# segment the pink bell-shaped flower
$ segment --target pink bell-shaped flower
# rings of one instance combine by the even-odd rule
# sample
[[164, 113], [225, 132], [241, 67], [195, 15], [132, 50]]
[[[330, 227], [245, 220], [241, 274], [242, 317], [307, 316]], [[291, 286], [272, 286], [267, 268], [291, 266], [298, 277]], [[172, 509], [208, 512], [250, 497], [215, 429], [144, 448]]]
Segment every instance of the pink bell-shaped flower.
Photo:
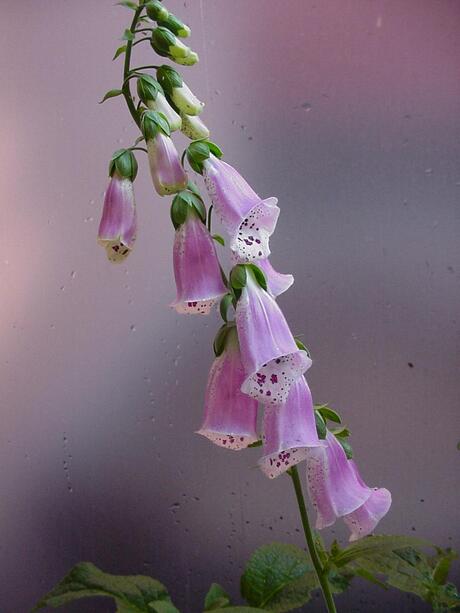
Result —
[[323, 448], [309, 449], [307, 456], [307, 485], [310, 497], [317, 513], [316, 528], [320, 529], [333, 525], [337, 517], [343, 517], [352, 532], [350, 540], [355, 540], [372, 532], [380, 520], [389, 510], [391, 503], [391, 495], [389, 491], [383, 488], [370, 488], [363, 482], [353, 461], [348, 459], [341, 445], [333, 434], [328, 432], [326, 438], [327, 446]]
[[226, 331], [225, 347], [222, 353], [215, 359], [209, 374], [205, 399], [205, 410], [204, 421], [198, 433], [206, 437], [217, 445], [233, 450], [240, 450], [257, 441], [258, 437], [256, 427], [258, 402], [241, 392], [240, 388], [245, 376], [240, 353], [236, 328], [232, 326]]
[[275, 478], [293, 466], [306, 459], [308, 448], [325, 446], [325, 443], [318, 438], [311, 393], [305, 378], [301, 375], [293, 385], [285, 404], [279, 405], [269, 405], [265, 407], [263, 426], [263, 445], [264, 455], [259, 461], [259, 466], [268, 477]]
[[270, 255], [269, 238], [275, 229], [279, 213], [277, 198], [273, 197], [263, 200], [258, 196], [245, 180], [234, 168], [211, 153], [202, 163], [202, 170], [206, 188], [217, 213], [220, 217], [221, 221], [230, 237], [230, 248], [238, 257], [242, 261], [248, 262], [262, 258], [266, 258]]
[[246, 372], [246, 378], [242, 386], [242, 391], [266, 404], [283, 404], [287, 399], [292, 385], [311, 365], [311, 360], [306, 351], [299, 349], [281, 310], [274, 299], [259, 284], [250, 266], [242, 266], [246, 271], [246, 279], [236, 306], [236, 320], [243, 364]]
[[208, 314], [213, 306], [228, 291], [222, 279], [222, 274], [215, 248], [215, 244], [205, 224], [194, 206], [186, 205], [184, 222], [176, 228], [173, 251], [173, 262], [177, 293], [176, 300], [171, 304], [179, 313]]
[[103, 211], [98, 232], [98, 241], [106, 250], [108, 259], [113, 262], [121, 262], [127, 257], [133, 248], [137, 231], [137, 219], [134, 195], [133, 184], [137, 171], [137, 164], [133, 153], [128, 150], [122, 150], [115, 153], [111, 161], [109, 171], [111, 178], [104, 199]]

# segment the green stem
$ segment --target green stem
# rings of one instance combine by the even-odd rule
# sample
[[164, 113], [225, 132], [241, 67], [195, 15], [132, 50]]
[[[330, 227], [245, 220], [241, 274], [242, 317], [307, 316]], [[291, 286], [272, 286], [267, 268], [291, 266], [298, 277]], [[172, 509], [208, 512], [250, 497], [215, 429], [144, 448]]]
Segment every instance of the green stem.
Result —
[[[132, 48], [135, 43], [131, 40], [127, 41], [123, 73], [123, 85], [122, 89], [128, 108], [133, 119], [140, 129], [140, 118], [133, 101], [130, 89], [130, 82], [128, 78], [130, 71], [130, 65]], [[134, 34], [140, 16], [145, 6], [141, 5], [136, 10], [129, 30]]]
[[307, 545], [322, 591], [325, 602], [329, 613], [337, 613], [326, 571], [321, 561], [317, 551], [314, 536], [310, 525], [297, 466], [293, 466], [288, 472], [293, 482], [295, 492]]

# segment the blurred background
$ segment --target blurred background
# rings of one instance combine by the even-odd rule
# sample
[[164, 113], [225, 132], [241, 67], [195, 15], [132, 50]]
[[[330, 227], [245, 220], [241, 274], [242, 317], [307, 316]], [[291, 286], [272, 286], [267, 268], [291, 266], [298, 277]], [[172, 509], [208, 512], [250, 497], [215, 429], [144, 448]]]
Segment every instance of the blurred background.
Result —
[[[3, 250], [1, 255], [0, 612], [24, 613], [78, 561], [90, 560], [108, 572], [150, 574], [166, 584], [183, 613], [197, 613], [211, 580], [219, 582], [236, 596], [243, 563], [255, 548], [273, 539], [303, 545], [294, 497], [287, 476], [271, 482], [256, 468], [259, 449], [232, 454], [193, 434], [200, 424], [204, 391], [218, 318], [179, 317], [168, 305], [175, 295], [171, 258], [173, 231], [169, 218], [169, 200], [156, 196], [142, 156], [136, 190], [140, 228], [135, 251], [122, 266], [111, 265], [95, 239], [112, 151], [131, 144], [138, 134], [120, 97], [98, 106], [103, 93], [120, 85], [122, 59], [110, 61], [132, 13], [108, 0], [25, 0], [3, 4], [0, 25], [0, 223]], [[458, 468], [460, 458], [458, 301], [459, 297], [460, 95], [460, 6], [457, 0], [291, 0], [285, 3], [272, 0], [169, 0], [167, 6], [192, 26], [191, 43], [202, 59], [196, 67], [183, 69], [188, 83], [207, 104], [202, 116], [226, 155], [263, 197], [278, 195], [282, 213], [271, 244], [275, 268], [295, 274], [295, 285], [279, 301], [295, 333], [302, 335], [315, 360], [308, 376], [316, 403], [327, 402], [342, 412], [351, 431], [355, 455], [367, 483], [391, 489], [394, 507], [378, 528], [380, 532], [414, 534], [444, 546], [460, 547]], [[341, 612], [428, 611], [417, 599], [356, 581], [351, 591], [337, 599]], [[101, 599], [66, 607], [66, 611], [108, 612], [111, 602]], [[134, 65], [153, 63], [149, 45], [136, 46]], [[325, 538], [344, 538], [347, 532], [338, 524]], [[316, 599], [305, 610], [322, 611], [322, 603]]]

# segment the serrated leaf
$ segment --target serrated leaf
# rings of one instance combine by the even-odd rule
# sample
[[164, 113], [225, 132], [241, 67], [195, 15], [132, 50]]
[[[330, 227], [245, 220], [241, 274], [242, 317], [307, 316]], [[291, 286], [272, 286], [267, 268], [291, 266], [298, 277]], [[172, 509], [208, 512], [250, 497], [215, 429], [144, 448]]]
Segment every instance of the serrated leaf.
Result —
[[112, 89], [107, 92], [99, 103], [100, 105], [108, 99], [122, 95], [123, 91], [120, 89]]
[[216, 583], [213, 583], [210, 588], [205, 598], [204, 611], [213, 611], [217, 609], [223, 608], [230, 604], [230, 597], [220, 585]]
[[306, 553], [296, 546], [282, 543], [273, 543], [261, 547], [253, 554], [247, 564], [241, 580], [241, 593], [250, 605], [262, 607], [272, 612], [282, 613], [301, 606], [310, 599], [310, 592], [318, 586], [317, 579]]
[[123, 46], [118, 47], [112, 59], [112, 61], [113, 61], [119, 57], [122, 54], [126, 52], [126, 45], [121, 45]]
[[427, 541], [413, 537], [405, 536], [378, 535], [376, 536], [369, 536], [361, 539], [352, 545], [339, 551], [336, 555], [332, 557], [332, 562], [338, 567], [344, 566], [349, 563], [362, 557], [368, 558], [385, 552], [391, 552], [396, 549], [401, 549], [407, 547], [425, 547], [431, 545]]
[[127, 29], [126, 28], [122, 37], [123, 40], [132, 41], [134, 40], [135, 36], [131, 30]]
[[[84, 597], [104, 596], [113, 598], [117, 605], [118, 612], [145, 613], [152, 613], [151, 603], [164, 602], [168, 604], [172, 604], [165, 586], [155, 579], [143, 575], [119, 576], [105, 573], [92, 564], [85, 562], [76, 565], [61, 582], [39, 601], [33, 610], [35, 611], [46, 606], [58, 607]], [[163, 609], [160, 613], [173, 613], [174, 609]]]

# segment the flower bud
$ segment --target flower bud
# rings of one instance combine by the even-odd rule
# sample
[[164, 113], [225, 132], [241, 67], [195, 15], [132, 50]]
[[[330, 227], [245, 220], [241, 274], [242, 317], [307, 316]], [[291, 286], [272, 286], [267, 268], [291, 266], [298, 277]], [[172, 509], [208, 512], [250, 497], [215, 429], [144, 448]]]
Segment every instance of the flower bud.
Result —
[[147, 145], [149, 162], [151, 174], [155, 189], [158, 194], [162, 196], [175, 193], [185, 189], [187, 185], [187, 176], [181, 164], [179, 155], [170, 137], [165, 134], [162, 130], [158, 130], [156, 134], [153, 138], [146, 139]]
[[158, 21], [162, 20], [163, 21], [169, 19], [169, 12], [159, 0], [150, 0], [146, 5], [146, 11], [149, 18], [153, 20]]
[[165, 57], [169, 57], [174, 60], [177, 58], [184, 58], [191, 53], [191, 49], [181, 41], [177, 39], [175, 35], [168, 29], [163, 27], [157, 27], [152, 31], [151, 45], [158, 54]]
[[194, 116], [200, 114], [204, 105], [193, 93], [183, 80], [180, 74], [175, 70], [169, 66], [163, 65], [157, 71], [157, 77], [158, 81], [171, 99], [176, 107], [183, 113]]
[[178, 57], [172, 58], [176, 63], [182, 65], [191, 66], [195, 64], [199, 61], [199, 57], [197, 53], [191, 51], [184, 57]]
[[158, 26], [164, 27], [168, 29], [176, 35], [182, 38], [186, 38], [190, 36], [191, 31], [189, 27], [181, 21], [181, 20], [171, 13], [169, 15], [166, 19], [158, 19]]
[[206, 125], [202, 121], [199, 117], [186, 115], [185, 113], [181, 113], [182, 125], [181, 129], [182, 133], [192, 140], [206, 139], [210, 136], [210, 132]]

